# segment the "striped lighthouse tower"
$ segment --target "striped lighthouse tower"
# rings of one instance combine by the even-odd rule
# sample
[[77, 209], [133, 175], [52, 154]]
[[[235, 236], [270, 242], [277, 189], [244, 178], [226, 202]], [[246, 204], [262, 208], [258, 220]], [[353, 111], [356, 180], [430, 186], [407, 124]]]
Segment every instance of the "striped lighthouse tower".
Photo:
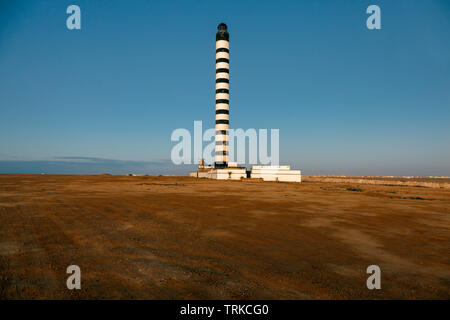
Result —
[[226, 24], [222, 23], [218, 25], [218, 31], [216, 34], [216, 76], [215, 97], [216, 101], [215, 132], [215, 168], [223, 168], [227, 167], [228, 159], [228, 140], [229, 118], [229, 36]]

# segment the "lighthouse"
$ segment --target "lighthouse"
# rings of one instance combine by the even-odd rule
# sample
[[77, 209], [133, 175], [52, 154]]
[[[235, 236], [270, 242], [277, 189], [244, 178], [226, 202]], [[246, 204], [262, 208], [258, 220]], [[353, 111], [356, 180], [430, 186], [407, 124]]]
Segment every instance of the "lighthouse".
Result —
[[266, 181], [272, 181], [301, 182], [301, 174], [300, 170], [291, 170], [289, 166], [253, 166], [251, 172], [247, 172], [246, 168], [238, 165], [230, 156], [229, 150], [230, 144], [230, 139], [234, 136], [229, 134], [229, 88], [230, 78], [229, 74], [230, 66], [229, 52], [230, 48], [229, 41], [229, 35], [226, 24], [220, 23], [217, 28], [216, 38], [215, 71], [215, 134], [214, 165], [206, 165], [203, 159], [199, 162], [198, 171], [189, 173], [191, 177], [225, 180], [240, 180], [249, 177]]
[[226, 24], [220, 22], [216, 36], [216, 65], [215, 96], [215, 147], [214, 168], [224, 168], [228, 167], [228, 141], [229, 119], [229, 66], [229, 35]]

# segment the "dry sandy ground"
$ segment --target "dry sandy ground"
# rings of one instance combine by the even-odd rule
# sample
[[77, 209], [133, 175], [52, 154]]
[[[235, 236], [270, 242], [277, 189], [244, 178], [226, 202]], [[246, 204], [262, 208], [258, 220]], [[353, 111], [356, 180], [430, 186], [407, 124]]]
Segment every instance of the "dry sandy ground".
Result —
[[[385, 299], [450, 298], [450, 189], [334, 182], [307, 181], [301, 184], [202, 180], [186, 177], [61, 176], [41, 175], [0, 175], [0, 299], [80, 298], [95, 299], [240, 299]], [[81, 266], [82, 290], [67, 290], [66, 285], [66, 267], [73, 264]], [[381, 267], [381, 290], [368, 290], [366, 286], [366, 268], [373, 263]]]

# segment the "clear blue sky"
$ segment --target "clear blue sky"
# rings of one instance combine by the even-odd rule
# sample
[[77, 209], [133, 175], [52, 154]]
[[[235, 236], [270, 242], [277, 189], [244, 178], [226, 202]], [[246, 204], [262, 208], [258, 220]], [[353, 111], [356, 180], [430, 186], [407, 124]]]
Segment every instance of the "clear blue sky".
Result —
[[[215, 34], [218, 23], [225, 22], [229, 27], [231, 46], [231, 128], [280, 128], [280, 162], [302, 170], [306, 174], [450, 175], [450, 0], [342, 1], [134, 1], [94, 0], [14, 1], [0, 0], [0, 173], [92, 173], [111, 172], [186, 173], [189, 168], [170, 165], [171, 133], [176, 128], [192, 129], [194, 120], [202, 120], [204, 127], [214, 127]], [[382, 30], [369, 31], [366, 27], [366, 9], [371, 3], [381, 6]], [[72, 3], [81, 7], [82, 30], [69, 31], [66, 27], [66, 9]]]

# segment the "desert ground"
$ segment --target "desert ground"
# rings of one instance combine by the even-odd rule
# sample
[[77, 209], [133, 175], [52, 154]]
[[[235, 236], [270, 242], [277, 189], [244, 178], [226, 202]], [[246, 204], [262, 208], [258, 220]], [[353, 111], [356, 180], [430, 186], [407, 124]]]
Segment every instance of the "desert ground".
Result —
[[[338, 178], [306, 177], [301, 184], [251, 181], [217, 181], [185, 177], [129, 176], [0, 175], [0, 299], [450, 299], [450, 192], [448, 179], [407, 179], [410, 185], [402, 184], [402, 179]], [[66, 268], [73, 264], [81, 267], [81, 290], [68, 290]], [[381, 290], [369, 290], [366, 285], [368, 265], [378, 265], [381, 269]]]

